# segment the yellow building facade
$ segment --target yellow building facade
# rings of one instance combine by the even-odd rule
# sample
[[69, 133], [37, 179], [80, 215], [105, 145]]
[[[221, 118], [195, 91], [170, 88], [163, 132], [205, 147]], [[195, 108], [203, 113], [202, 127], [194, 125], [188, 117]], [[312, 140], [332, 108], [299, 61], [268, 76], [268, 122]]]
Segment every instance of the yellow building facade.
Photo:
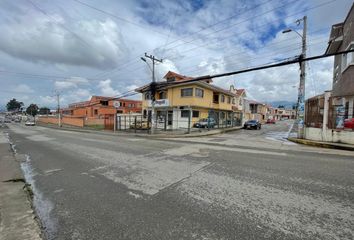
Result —
[[[161, 122], [167, 122], [166, 127], [172, 129], [184, 127], [191, 127], [197, 122], [203, 119], [209, 118], [214, 120], [218, 126], [232, 125], [233, 117], [233, 107], [235, 104], [237, 95], [227, 90], [223, 89], [211, 84], [211, 79], [205, 81], [183, 82], [192, 79], [175, 73], [169, 72], [165, 77], [167, 82], [158, 82], [156, 86], [155, 99], [155, 108], [157, 124], [161, 118]], [[152, 109], [151, 92], [149, 85], [147, 85], [136, 90], [142, 94], [142, 106], [144, 115], [149, 115]]]

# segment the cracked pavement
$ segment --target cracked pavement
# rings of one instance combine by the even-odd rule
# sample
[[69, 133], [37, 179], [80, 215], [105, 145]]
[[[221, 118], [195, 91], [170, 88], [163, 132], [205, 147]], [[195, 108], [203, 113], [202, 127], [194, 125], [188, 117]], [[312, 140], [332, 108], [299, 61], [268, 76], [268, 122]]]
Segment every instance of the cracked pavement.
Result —
[[31, 177], [42, 201], [38, 206], [48, 239], [329, 239], [354, 239], [354, 152], [313, 148], [290, 143], [284, 139], [291, 123], [284, 121], [276, 124], [263, 126], [262, 131], [250, 131], [242, 130], [221, 135], [200, 138], [170, 139], [151, 139], [122, 135], [117, 136], [69, 131], [64, 131], [42, 127], [28, 127], [18, 124], [9, 124], [9, 134], [19, 154], [27, 154]]

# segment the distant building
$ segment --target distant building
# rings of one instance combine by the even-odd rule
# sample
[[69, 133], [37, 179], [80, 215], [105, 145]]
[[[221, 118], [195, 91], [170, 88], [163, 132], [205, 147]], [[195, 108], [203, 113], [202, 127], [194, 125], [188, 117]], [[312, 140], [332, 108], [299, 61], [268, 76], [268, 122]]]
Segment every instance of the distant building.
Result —
[[245, 102], [245, 107], [244, 111], [245, 115], [245, 120], [249, 120], [254, 119], [258, 120], [262, 122], [266, 121], [268, 114], [268, 105], [267, 105], [264, 103], [253, 100], [246, 99]]
[[126, 99], [115, 99], [110, 97], [98, 96], [92, 96], [89, 101], [80, 102], [69, 104], [68, 108], [63, 109], [62, 112], [65, 115], [69, 115], [75, 117], [98, 118], [104, 118], [105, 115], [112, 115], [122, 113], [122, 114], [131, 113], [141, 113], [142, 107], [141, 101], [132, 100]]

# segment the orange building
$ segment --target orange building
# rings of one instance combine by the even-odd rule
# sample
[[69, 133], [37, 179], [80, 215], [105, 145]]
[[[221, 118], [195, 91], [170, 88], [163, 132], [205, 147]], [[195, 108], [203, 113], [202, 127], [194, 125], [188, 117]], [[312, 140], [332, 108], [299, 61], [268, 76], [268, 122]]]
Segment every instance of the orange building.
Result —
[[63, 115], [69, 115], [75, 117], [98, 118], [103, 118], [107, 115], [113, 115], [119, 113], [125, 114], [130, 113], [141, 113], [142, 109], [142, 103], [141, 101], [126, 99], [115, 99], [110, 97], [98, 96], [92, 96], [89, 101], [80, 102], [69, 104], [68, 108], [62, 110]]

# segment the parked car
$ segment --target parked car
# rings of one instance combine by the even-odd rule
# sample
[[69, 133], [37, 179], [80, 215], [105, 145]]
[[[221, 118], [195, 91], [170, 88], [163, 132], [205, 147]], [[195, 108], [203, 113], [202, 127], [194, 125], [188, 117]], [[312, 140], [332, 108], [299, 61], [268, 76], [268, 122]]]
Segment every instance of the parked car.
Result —
[[26, 121], [25, 124], [27, 126], [35, 126], [35, 122], [33, 121]]
[[214, 128], [216, 124], [216, 121], [212, 118], [202, 118], [204, 119], [200, 119], [196, 124], [195, 122], [194, 127], [199, 128]]
[[5, 118], [4, 121], [4, 123], [11, 123], [11, 119], [7, 118]]
[[21, 119], [17, 118], [14, 120], [14, 122], [19, 123], [21, 122]]
[[354, 130], [354, 118], [349, 118], [351, 119], [345, 119], [344, 122], [344, 128], [349, 128]]
[[245, 121], [244, 128], [245, 129], [257, 129], [257, 130], [261, 129], [261, 123], [257, 120], [250, 120], [246, 122]]
[[275, 124], [276, 123], [275, 119], [267, 119], [266, 123], [269, 124]]

